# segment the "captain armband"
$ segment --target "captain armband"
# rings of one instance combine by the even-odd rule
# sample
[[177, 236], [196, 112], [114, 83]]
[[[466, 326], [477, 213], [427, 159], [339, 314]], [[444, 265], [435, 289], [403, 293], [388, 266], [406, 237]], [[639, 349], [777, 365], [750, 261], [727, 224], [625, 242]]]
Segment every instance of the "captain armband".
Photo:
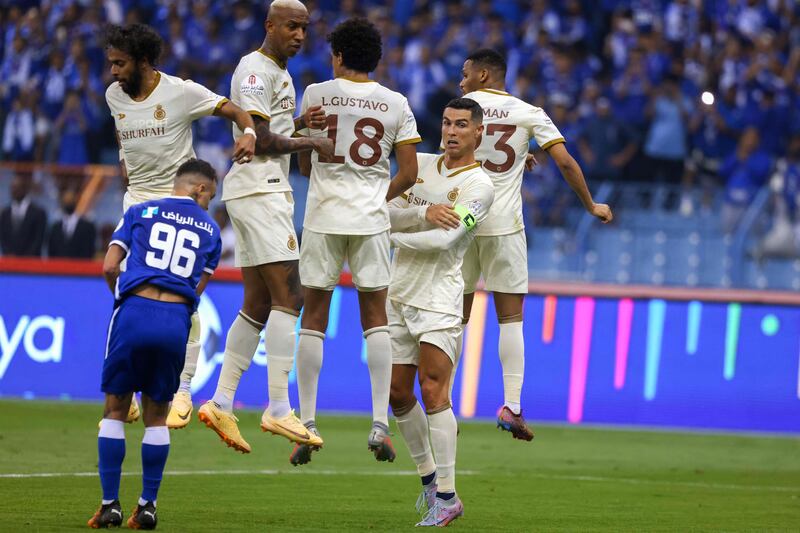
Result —
[[461, 221], [464, 225], [468, 231], [472, 231], [477, 223], [475, 217], [470, 210], [466, 207], [460, 204], [455, 204], [453, 209], [459, 217]]

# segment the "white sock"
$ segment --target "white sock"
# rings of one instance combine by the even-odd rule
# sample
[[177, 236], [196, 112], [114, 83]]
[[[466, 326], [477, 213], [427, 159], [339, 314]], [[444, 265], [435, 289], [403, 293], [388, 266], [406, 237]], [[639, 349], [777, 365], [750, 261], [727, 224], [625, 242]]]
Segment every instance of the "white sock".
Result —
[[421, 477], [429, 475], [436, 471], [436, 466], [430, 445], [428, 427], [428, 420], [422, 408], [416, 401], [414, 407], [408, 412], [400, 416], [396, 416], [398, 428], [404, 439], [414, 462]]
[[124, 422], [117, 420], [105, 418], [101, 420], [98, 435], [99, 437], [117, 439], [125, 439]]
[[450, 382], [449, 387], [449, 396], [450, 404], [453, 405], [453, 390], [457, 371], [460, 360], [462, 354], [463, 346], [463, 342], [464, 328], [465, 324], [462, 324], [461, 330], [456, 339], [456, 351], [455, 358], [451, 374]]
[[368, 329], [363, 333], [366, 341], [367, 361], [370, 376], [372, 399], [373, 422], [380, 422], [388, 426], [388, 413], [392, 366], [391, 343], [387, 325]]
[[294, 335], [295, 327], [298, 317], [276, 308], [272, 308], [266, 325], [265, 339], [267, 354], [268, 378], [269, 414], [276, 418], [282, 418], [289, 414], [291, 408], [289, 400], [289, 377], [294, 361], [295, 339]]
[[430, 430], [430, 439], [436, 463], [438, 492], [455, 492], [455, 471], [456, 449], [457, 421], [451, 407], [446, 410], [427, 416]]
[[260, 330], [263, 326], [240, 311], [228, 331], [222, 368], [215, 393], [212, 400], [219, 405], [221, 409], [227, 412], [232, 412], [233, 402], [242, 374], [249, 368], [260, 340]]
[[323, 360], [323, 342], [326, 334], [314, 330], [300, 329], [296, 355], [297, 379], [301, 420], [304, 423], [315, 421], [318, 381]]
[[191, 395], [191, 383], [192, 379], [195, 374], [198, 360], [201, 348], [200, 342], [201, 338], [201, 326], [199, 314], [196, 310], [191, 317], [191, 327], [185, 353], [185, 363], [180, 378], [179, 392], [185, 392]]
[[504, 395], [505, 405], [516, 414], [520, 413], [521, 394], [524, 372], [524, 343], [522, 321], [499, 324], [499, 341], [498, 348], [503, 374]]

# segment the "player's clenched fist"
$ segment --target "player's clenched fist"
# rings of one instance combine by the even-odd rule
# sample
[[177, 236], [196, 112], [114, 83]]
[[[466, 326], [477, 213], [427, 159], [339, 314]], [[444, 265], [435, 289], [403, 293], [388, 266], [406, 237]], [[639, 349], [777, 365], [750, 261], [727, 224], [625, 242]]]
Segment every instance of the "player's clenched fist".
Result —
[[236, 139], [233, 150], [233, 161], [240, 164], [249, 163], [253, 158], [255, 151], [256, 137], [255, 132], [248, 128], [246, 128], [245, 133]]
[[613, 214], [610, 208], [607, 204], [600, 204], [594, 203], [591, 209], [591, 214], [599, 219], [604, 223], [610, 223], [613, 219]]
[[326, 115], [321, 105], [316, 105], [308, 108], [306, 112], [302, 116], [303, 122], [306, 127], [313, 129], [324, 129], [326, 126]]
[[333, 140], [327, 137], [322, 138], [312, 138], [313, 145], [313, 149], [323, 158], [332, 158], [335, 154], [335, 145]]
[[428, 207], [426, 211], [425, 217], [428, 222], [445, 230], [458, 228], [460, 222], [460, 218], [450, 205], [443, 204], [433, 204]]

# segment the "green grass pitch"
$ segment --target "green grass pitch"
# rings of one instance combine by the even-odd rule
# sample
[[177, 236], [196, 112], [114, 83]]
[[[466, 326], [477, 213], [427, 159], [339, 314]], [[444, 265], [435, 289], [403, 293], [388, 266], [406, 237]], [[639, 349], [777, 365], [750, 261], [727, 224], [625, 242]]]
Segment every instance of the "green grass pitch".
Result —
[[[583, 428], [538, 424], [534, 443], [515, 441], [486, 421], [461, 423], [458, 451], [457, 489], [465, 505], [465, 516], [450, 525], [451, 529], [468, 531], [800, 531], [800, 439]], [[287, 463], [291, 445], [280, 437], [263, 434], [258, 427], [259, 411], [239, 412], [243, 434], [253, 447], [253, 454], [242, 456], [225, 447], [214, 433], [194, 420], [187, 429], [172, 432], [172, 446], [159, 501], [159, 531], [409, 531], [417, 519], [414, 505], [420, 486], [400, 435], [393, 437], [399, 457], [393, 464], [376, 462], [365, 446], [370, 424], [366, 417], [320, 416], [318, 422], [326, 444], [309, 465], [296, 468]], [[0, 531], [81, 531], [101, 499], [96, 470], [96, 436], [101, 407], [97, 404], [15, 401], [0, 400]], [[139, 449], [143, 425], [126, 426], [128, 439], [121, 498], [126, 515], [134, 505], [140, 489]], [[49, 478], [30, 474], [60, 473]]]

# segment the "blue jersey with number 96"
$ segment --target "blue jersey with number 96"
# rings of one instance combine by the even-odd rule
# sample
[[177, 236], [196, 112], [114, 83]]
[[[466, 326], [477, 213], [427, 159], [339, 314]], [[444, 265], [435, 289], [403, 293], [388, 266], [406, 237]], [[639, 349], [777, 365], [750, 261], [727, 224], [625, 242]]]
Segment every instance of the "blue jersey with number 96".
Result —
[[159, 200], [149, 201], [129, 207], [112, 236], [111, 245], [120, 245], [127, 253], [125, 271], [121, 272], [117, 282], [115, 297], [120, 300], [133, 289], [145, 282], [185, 297], [196, 306], [198, 300], [196, 289], [203, 272], [213, 273], [219, 261], [221, 249], [220, 229], [209, 214], [190, 197], [170, 196]]

